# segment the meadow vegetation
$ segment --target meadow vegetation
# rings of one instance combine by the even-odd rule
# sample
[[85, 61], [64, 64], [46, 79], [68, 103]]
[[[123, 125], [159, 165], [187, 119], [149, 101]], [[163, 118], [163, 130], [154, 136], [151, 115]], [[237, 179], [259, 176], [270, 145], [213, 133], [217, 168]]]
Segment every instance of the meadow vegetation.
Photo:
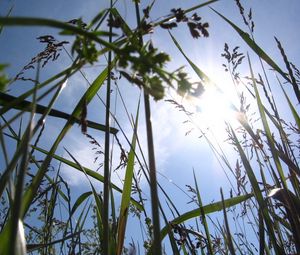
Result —
[[[300, 191], [299, 144], [300, 122], [298, 111], [300, 100], [299, 84], [300, 72], [286, 54], [282, 42], [275, 40], [284, 63], [282, 67], [257, 44], [254, 37], [255, 22], [251, 9], [245, 10], [240, 1], [234, 0], [244, 23], [243, 29], [214, 9], [215, 0], [209, 0], [188, 9], [174, 8], [162, 18], [154, 22], [150, 19], [154, 1], [146, 9], [141, 10], [138, 1], [133, 1], [137, 27], [131, 28], [111, 2], [111, 8], [102, 10], [91, 20], [75, 19], [67, 21], [12, 16], [0, 17], [0, 32], [13, 26], [42, 26], [56, 29], [62, 35], [68, 35], [68, 40], [57, 40], [55, 35], [42, 35], [37, 39], [46, 47], [30, 60], [14, 78], [6, 76], [4, 62], [0, 66], [0, 102], [1, 127], [0, 138], [3, 163], [0, 178], [0, 255], [13, 254], [233, 254], [300, 254]], [[166, 100], [165, 93], [171, 90], [185, 100], [167, 99], [169, 103], [186, 116], [187, 120], [211, 147], [211, 152], [224, 166], [232, 182], [230, 196], [223, 194], [222, 186], [213, 203], [203, 205], [202, 200], [205, 191], [200, 191], [196, 177], [187, 187], [194, 206], [194, 210], [186, 211], [175, 204], [173, 194], [168, 194], [157, 180], [154, 140], [151, 119], [151, 101]], [[189, 53], [185, 52], [172, 32], [185, 26], [192, 40], [205, 40], [209, 35], [209, 23], [201, 18], [196, 12], [203, 8], [215, 13], [244, 43], [259, 61], [255, 68], [249, 55], [233, 45], [224, 44], [224, 68], [236, 86], [240, 102], [231, 104], [238, 126], [226, 121], [227, 142], [238, 157], [233, 162], [222, 152], [222, 145], [217, 145], [198, 127], [195, 120], [198, 113], [189, 111], [185, 103], [202, 95], [209, 86], [213, 86], [222, 94], [222, 90], [189, 57]], [[96, 65], [100, 58], [105, 59], [106, 64], [86, 89], [75, 107], [66, 111], [55, 109], [55, 104], [68, 80], [75, 74], [86, 75], [81, 71], [85, 66]], [[135, 115], [127, 117], [132, 125], [132, 134], [126, 133], [112, 110], [111, 91], [116, 90], [121, 82], [128, 82], [140, 88], [141, 93]], [[100, 161], [100, 170], [86, 168], [67, 148], [63, 157], [55, 152], [72, 128], [78, 128], [78, 123], [82, 133], [94, 147], [95, 160]], [[171, 59], [169, 55], [160, 51], [159, 45], [154, 45], [149, 35], [158, 29], [163, 29], [170, 33], [170, 41], [185, 59], [188, 66], [197, 74], [198, 82], [191, 82], [188, 73], [180, 65], [175, 71], [165, 68]], [[83, 173], [90, 187], [89, 191], [74, 195], [69, 184], [60, 173], [63, 164]], [[107, 99], [102, 101], [105, 114], [105, 123], [97, 123], [88, 119], [88, 106], [104, 88]], [[44, 148], [39, 144], [50, 135], [43, 131], [49, 116], [66, 121], [51, 146]], [[62, 51], [66, 51], [70, 45], [68, 53], [72, 63], [69, 67], [50, 77], [41, 76], [51, 62], [60, 60]], [[18, 82], [30, 82], [31, 88], [17, 96], [11, 94], [9, 88]], [[139, 115], [145, 116], [147, 148], [141, 148], [138, 127], [142, 120]], [[131, 217], [142, 226], [143, 237], [129, 236], [131, 226]], [[121, 168], [125, 171], [121, 187], [111, 181], [111, 172]], [[283, 105], [277, 103], [277, 90], [283, 96], [290, 119], [281, 114]], [[144, 191], [140, 183], [141, 178], [145, 179], [149, 187], [151, 200], [146, 200]], [[104, 143], [100, 144], [96, 137], [89, 134], [90, 129], [104, 134]], [[114, 166], [111, 154], [116, 149], [120, 155], [119, 163]], [[249, 76], [240, 78], [239, 69], [240, 65], [246, 66]], [[46, 106], [40, 102], [47, 97], [51, 99]], [[97, 188], [94, 183], [101, 183], [101, 189]], [[275, 74], [276, 80], [269, 78]]]

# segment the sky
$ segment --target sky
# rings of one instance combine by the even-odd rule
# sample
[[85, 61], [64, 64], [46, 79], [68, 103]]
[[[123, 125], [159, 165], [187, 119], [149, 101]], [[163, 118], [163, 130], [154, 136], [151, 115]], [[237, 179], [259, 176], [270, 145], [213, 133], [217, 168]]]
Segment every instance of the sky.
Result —
[[[222, 186], [228, 198], [230, 188], [224, 172], [204, 138], [197, 138], [201, 135], [195, 129], [189, 134], [191, 127], [183, 122], [188, 119], [185, 115], [168, 102], [162, 100], [158, 102], [152, 101], [152, 117], [158, 176], [159, 180], [169, 193], [173, 195], [182, 212], [192, 208], [192, 204], [187, 204], [189, 198], [175, 186], [186, 190], [185, 184], [193, 184], [193, 171], [195, 171], [199, 187], [203, 194], [203, 204], [220, 199], [219, 190]], [[203, 8], [196, 12], [209, 24], [209, 37], [196, 40], [191, 37], [187, 28], [183, 25], [171, 31], [189, 58], [210, 77], [214, 80], [230, 99], [234, 101], [234, 93], [229, 75], [225, 73], [222, 65], [225, 60], [221, 56], [225, 41], [232, 48], [239, 46], [241, 51], [245, 53], [249, 52], [253, 65], [258, 67], [258, 60], [248, 47], [228, 25], [209, 8]], [[292, 62], [299, 66], [300, 34], [298, 27], [300, 23], [300, 4], [298, 0], [250, 0], [242, 2], [247, 12], [251, 6], [255, 24], [254, 33], [256, 42], [284, 68], [284, 64], [276, 46], [274, 35], [282, 42], [288, 56]], [[0, 0], [0, 14], [4, 16], [13, 5], [11, 16], [30, 16], [54, 19], [65, 21], [81, 17], [86, 23], [102, 9], [109, 6], [109, 1], [81, 0], [45, 0], [41, 1], [33, 0]], [[8, 63], [7, 73], [12, 78], [44, 47], [35, 38], [41, 35], [52, 34], [63, 40], [70, 39], [56, 34], [58, 30], [41, 27], [29, 27], [23, 28], [11, 27], [4, 29], [0, 36], [0, 63]], [[63, 141], [57, 152], [60, 155], [67, 156], [63, 148], [66, 147], [83, 165], [92, 169], [97, 168], [98, 163], [93, 163], [95, 156], [87, 138], [80, 133], [80, 128], [75, 125], [71, 132]], [[197, 82], [197, 77], [173, 43], [166, 30], [158, 28], [152, 35], [148, 36], [156, 47], [170, 55], [172, 59], [166, 68], [173, 70], [184, 65], [192, 80]], [[68, 80], [67, 84], [54, 108], [69, 112], [75, 105], [88, 85], [82, 76], [78, 74]], [[209, 111], [204, 119], [201, 115], [205, 113], [205, 107], [200, 101], [200, 107], [204, 108], [203, 112], [199, 114], [199, 122], [205, 129], [208, 122], [212, 125], [216, 136], [222, 145], [226, 154], [233, 164], [236, 160], [236, 155], [229, 146], [225, 145], [226, 134], [222, 130], [222, 121], [207, 117], [218, 113]], [[204, 1], [171, 1], [161, 1], [157, 0], [150, 17], [154, 21], [158, 18], [168, 14], [171, 8], [189, 8]], [[221, 0], [211, 6], [244, 29], [248, 29], [244, 25], [234, 0]], [[122, 79], [119, 83], [120, 90], [130, 114], [135, 115], [140, 90]], [[88, 182], [83, 180], [83, 176], [66, 166], [62, 166], [62, 175], [67, 179], [74, 190], [84, 190], [89, 189]], [[116, 97], [116, 89], [112, 94], [117, 107], [113, 109], [130, 141], [132, 133], [131, 126], [126, 116], [120, 97]], [[40, 73], [43, 80], [70, 65], [71, 61], [65, 52], [62, 52], [59, 61], [50, 64]], [[51, 136], [44, 138], [41, 144], [44, 148], [49, 148], [55, 137], [63, 126], [64, 122], [54, 120], [49, 116], [46, 126], [46, 130]], [[135, 16], [132, 1], [117, 1], [116, 6], [131, 27], [135, 27]], [[94, 100], [89, 107], [88, 118], [104, 124], [104, 108], [99, 100]], [[87, 67], [82, 70], [89, 81], [93, 81], [101, 69], [101, 65], [105, 64], [105, 59], [100, 59], [99, 64], [93, 67]], [[28, 89], [30, 83], [14, 83], [10, 88], [9, 93], [17, 96]], [[139, 130], [142, 147], [146, 148], [145, 125], [142, 113], [140, 120]], [[205, 105], [210, 107], [227, 108], [218, 100], [209, 98]], [[249, 76], [249, 69], [245, 60], [240, 69], [241, 76]], [[91, 130], [87, 131], [102, 144], [104, 144], [103, 135]], [[119, 137], [126, 150], [130, 149], [121, 133]], [[167, 91], [166, 99], [178, 98], [173, 92]], [[122, 186], [118, 176], [112, 176], [112, 181]], [[142, 178], [142, 184], [147, 194], [147, 182]], [[149, 1], [141, 1], [141, 8], [146, 7]], [[118, 161], [118, 150], [113, 160], [116, 165]], [[100, 96], [104, 99], [104, 93], [100, 91]], [[216, 100], [210, 105], [208, 101]], [[279, 103], [281, 97], [278, 93]], [[222, 119], [220, 115], [216, 118]]]

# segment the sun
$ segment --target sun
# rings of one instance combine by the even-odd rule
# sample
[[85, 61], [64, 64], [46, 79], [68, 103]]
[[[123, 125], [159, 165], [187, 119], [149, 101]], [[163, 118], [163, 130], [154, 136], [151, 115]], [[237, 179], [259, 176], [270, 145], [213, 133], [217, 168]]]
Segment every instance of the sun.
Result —
[[229, 88], [226, 93], [220, 90], [217, 86], [209, 84], [201, 95], [196, 98], [193, 98], [192, 103], [194, 107], [193, 121], [202, 131], [207, 130], [214, 134], [216, 138], [223, 140], [227, 137], [226, 124], [235, 125], [237, 118], [237, 111], [234, 105], [237, 103], [236, 93]]

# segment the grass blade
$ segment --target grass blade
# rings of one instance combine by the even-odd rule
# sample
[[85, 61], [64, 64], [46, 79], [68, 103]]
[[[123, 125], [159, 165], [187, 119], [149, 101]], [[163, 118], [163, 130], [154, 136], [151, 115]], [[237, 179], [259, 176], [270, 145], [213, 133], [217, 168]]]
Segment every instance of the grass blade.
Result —
[[[170, 221], [173, 223], [176, 224], [184, 223], [183, 222], [193, 218], [198, 217], [202, 214], [198, 207], [197, 209], [192, 210], [182, 214], [178, 217]], [[225, 207], [228, 208], [235, 205], [239, 204], [249, 199], [249, 198], [253, 197], [253, 194], [245, 194], [247, 195], [243, 195], [224, 200]], [[219, 201], [202, 207], [204, 215], [209, 214], [214, 212], [221, 211], [223, 207], [222, 202], [223, 201]], [[166, 226], [161, 230], [161, 234], [162, 240], [166, 235], [168, 230], [168, 226]]]
[[[51, 109], [48, 115], [51, 116], [64, 119], [69, 120], [69, 119], [79, 124], [81, 122], [80, 118], [76, 118], [73, 116], [69, 114], [55, 109]], [[26, 100], [19, 101], [18, 99], [18, 104], [13, 107], [13, 108], [18, 109], [24, 111], [31, 111], [32, 105], [32, 103]], [[0, 93], [0, 105], [4, 106], [8, 103], [12, 102], [12, 101], [17, 99], [18, 98], [1, 92]], [[99, 124], [95, 122], [87, 120], [87, 126], [96, 129], [96, 130], [105, 131], [105, 125]], [[44, 105], [37, 104], [36, 107], [36, 113], [43, 114], [46, 112], [48, 107], [42, 106]], [[119, 131], [118, 130], [114, 128], [110, 128], [110, 133], [115, 134]]]
[[138, 119], [139, 113], [139, 107], [140, 103], [139, 101], [134, 127], [134, 131], [131, 144], [131, 148], [128, 156], [128, 160], [126, 170], [125, 178], [122, 195], [120, 212], [118, 226], [118, 234], [117, 251], [117, 255], [121, 255], [124, 243], [126, 227], [129, 208], [130, 202], [132, 183], [134, 172], [134, 167], [135, 151], [137, 136]]

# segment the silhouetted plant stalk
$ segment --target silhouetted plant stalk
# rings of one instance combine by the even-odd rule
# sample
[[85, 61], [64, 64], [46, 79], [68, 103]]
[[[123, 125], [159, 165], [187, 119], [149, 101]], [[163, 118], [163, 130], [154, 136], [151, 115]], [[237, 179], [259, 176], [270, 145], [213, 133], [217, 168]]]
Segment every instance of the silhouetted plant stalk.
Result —
[[[110, 192], [110, 135], [110, 106], [111, 84], [112, 58], [112, 53], [110, 50], [108, 53], [108, 67], [107, 65], [108, 72], [106, 94], [106, 112], [105, 119], [106, 117], [105, 126], [106, 126], [105, 133], [104, 161], [104, 175], [103, 198], [103, 214], [102, 218], [103, 222], [103, 254], [111, 254], [109, 249], [110, 245], [110, 240], [109, 217], [109, 211], [110, 207], [109, 204], [110, 198], [109, 200]], [[113, 27], [109, 25], [109, 43], [112, 44], [112, 32]], [[112, 8], [112, 0], [110, 2], [110, 8]], [[109, 16], [111, 19], [112, 15], [110, 12]]]
[[[154, 146], [152, 129], [151, 118], [151, 114], [149, 96], [144, 89], [144, 97], [145, 117], [146, 121], [147, 141], [148, 154], [149, 166], [150, 188], [151, 196], [151, 202], [153, 225], [153, 250], [154, 254], [161, 255], [162, 253], [161, 240], [160, 229], [159, 206], [159, 200], [157, 188], [157, 183], [156, 170], [155, 159]], [[136, 15], [138, 27], [140, 27], [141, 23], [138, 1], [135, 1]], [[140, 34], [139, 38], [141, 46], [143, 44], [142, 37]]]

